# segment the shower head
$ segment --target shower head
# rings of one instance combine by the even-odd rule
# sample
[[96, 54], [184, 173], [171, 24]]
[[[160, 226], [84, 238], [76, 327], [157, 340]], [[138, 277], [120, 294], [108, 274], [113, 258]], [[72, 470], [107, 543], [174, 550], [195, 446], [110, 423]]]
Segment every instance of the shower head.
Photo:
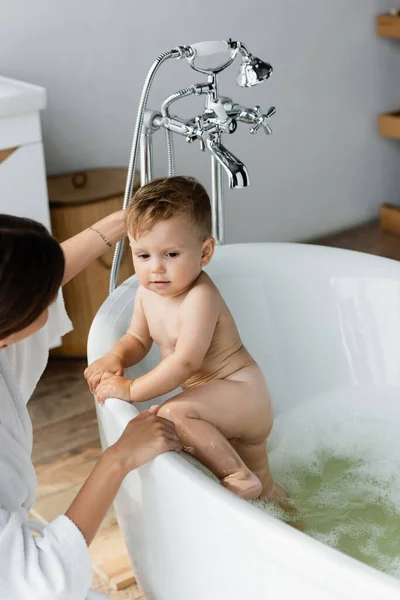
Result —
[[237, 84], [241, 87], [251, 87], [269, 78], [270, 75], [273, 69], [271, 65], [255, 57], [246, 51], [243, 55], [243, 59], [236, 80]]
[[[236, 80], [239, 86], [244, 87], [251, 87], [269, 78], [273, 69], [271, 65], [252, 55], [243, 42], [230, 40], [224, 41], [210, 41], [197, 43], [183, 48], [183, 52], [190, 65], [195, 70], [207, 74], [217, 74], [232, 64], [239, 51], [242, 57], [242, 62]], [[223, 54], [228, 53], [228, 58], [224, 63], [214, 67], [202, 67], [194, 63], [196, 59], [212, 56], [215, 54]]]

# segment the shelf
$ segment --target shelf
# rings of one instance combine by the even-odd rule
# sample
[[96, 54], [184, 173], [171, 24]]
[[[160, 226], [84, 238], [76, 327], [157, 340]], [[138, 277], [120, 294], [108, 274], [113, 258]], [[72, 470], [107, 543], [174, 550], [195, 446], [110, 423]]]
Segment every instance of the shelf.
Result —
[[396, 112], [387, 113], [379, 115], [378, 122], [379, 133], [383, 136], [393, 138], [400, 139], [400, 111], [394, 111]]
[[382, 14], [377, 16], [376, 24], [377, 28], [377, 34], [380, 36], [390, 38], [400, 38], [400, 16], [396, 16], [388, 14]]
[[381, 205], [380, 210], [380, 226], [381, 230], [394, 235], [400, 236], [400, 206], [393, 205], [385, 203]]

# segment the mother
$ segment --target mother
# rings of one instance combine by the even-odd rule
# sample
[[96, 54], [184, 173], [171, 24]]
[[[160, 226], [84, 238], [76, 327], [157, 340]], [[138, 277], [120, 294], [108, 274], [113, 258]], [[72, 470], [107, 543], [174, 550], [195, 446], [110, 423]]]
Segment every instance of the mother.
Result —
[[41, 224], [29, 219], [0, 215], [0, 600], [83, 600], [88, 594], [92, 573], [88, 548], [127, 473], [166, 451], [180, 449], [173, 424], [156, 416], [157, 409], [146, 412], [130, 422], [119, 440], [102, 454], [89, 477], [65, 514], [58, 517], [44, 529], [41, 536], [32, 536], [28, 513], [35, 499], [37, 483], [31, 458], [32, 444], [32, 427], [26, 405], [47, 363], [49, 346], [72, 328], [58, 289], [125, 235], [124, 215], [120, 210], [60, 245]]

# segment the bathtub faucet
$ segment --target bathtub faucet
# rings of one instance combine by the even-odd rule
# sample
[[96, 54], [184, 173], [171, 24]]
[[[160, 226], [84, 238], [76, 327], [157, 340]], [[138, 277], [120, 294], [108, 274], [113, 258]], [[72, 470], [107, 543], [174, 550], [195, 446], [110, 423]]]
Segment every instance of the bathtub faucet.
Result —
[[[185, 136], [187, 142], [200, 141], [200, 146], [203, 151], [208, 149], [215, 159], [227, 173], [230, 188], [240, 188], [249, 186], [249, 175], [246, 166], [222, 144], [221, 137], [223, 133], [230, 134], [235, 133], [238, 121], [252, 125], [249, 130], [251, 134], [255, 134], [261, 126], [268, 135], [273, 132], [269, 125], [269, 120], [275, 112], [275, 107], [270, 107], [266, 113], [262, 113], [259, 106], [248, 108], [233, 103], [231, 99], [226, 97], [220, 98], [216, 96], [216, 77], [211, 76], [208, 84], [197, 84], [178, 91], [167, 98], [161, 106], [161, 119], [158, 114], [154, 115], [156, 125], [163, 127], [167, 130]], [[191, 119], [185, 121], [176, 116], [171, 116], [169, 108], [176, 101], [190, 95], [202, 95], [207, 94], [204, 112]], [[169, 175], [173, 174], [174, 165], [172, 163]], [[169, 147], [172, 140], [168, 140]]]
[[228, 175], [229, 187], [232, 188], [239, 188], [246, 187], [249, 183], [249, 177], [248, 172], [244, 164], [222, 145], [219, 134], [215, 136], [208, 136], [206, 140], [206, 145], [209, 150], [216, 161], [221, 165]]
[[[124, 210], [132, 200], [135, 170], [140, 155], [140, 181], [142, 186], [153, 178], [153, 134], [161, 128], [165, 130], [168, 156], [168, 175], [173, 177], [175, 169], [173, 134], [183, 135], [188, 144], [198, 140], [201, 150], [210, 152], [211, 162], [211, 199], [213, 235], [218, 243], [223, 243], [224, 237], [223, 224], [222, 173], [227, 173], [230, 188], [243, 188], [249, 186], [249, 173], [244, 163], [225, 147], [221, 140], [224, 134], [231, 135], [236, 131], [239, 122], [250, 125], [249, 133], [254, 134], [261, 128], [268, 136], [272, 133], [269, 123], [275, 111], [275, 107], [270, 107], [264, 114], [258, 106], [248, 108], [235, 103], [229, 98], [220, 95], [218, 77], [219, 73], [230, 66], [238, 55], [242, 58], [235, 81], [239, 86], [246, 88], [254, 86], [269, 78], [273, 70], [271, 65], [253, 56], [243, 42], [229, 40], [198, 42], [188, 46], [178, 46], [159, 55], [149, 71], [144, 84], [139, 105], [133, 138], [123, 204]], [[206, 76], [206, 81], [194, 84], [169, 95], [162, 104], [159, 111], [146, 109], [151, 86], [157, 72], [163, 63], [172, 58], [185, 59], [192, 69]], [[184, 97], [205, 95], [204, 111], [188, 119], [183, 119], [170, 113], [170, 106]], [[123, 242], [119, 242], [115, 250], [110, 279], [110, 294], [115, 289], [122, 255]], [[219, 63], [212, 65], [206, 64], [216, 55], [221, 57]]]

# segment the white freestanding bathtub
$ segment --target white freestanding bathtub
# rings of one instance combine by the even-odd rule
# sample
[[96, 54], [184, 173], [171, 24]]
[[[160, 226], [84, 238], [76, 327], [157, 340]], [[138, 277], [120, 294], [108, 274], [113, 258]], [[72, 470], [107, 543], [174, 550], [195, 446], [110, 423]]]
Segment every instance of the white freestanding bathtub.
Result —
[[[183, 456], [167, 454], [126, 477], [115, 504], [119, 522], [141, 590], [155, 600], [266, 600], [278, 598], [298, 600], [399, 600], [400, 582], [339, 552], [296, 530], [238, 498], [196, 469]], [[219, 247], [207, 270], [220, 289], [237, 322], [243, 341], [263, 369], [273, 396], [276, 415], [317, 395], [345, 386], [400, 389], [400, 265], [393, 261], [354, 252], [299, 244], [238, 244]], [[103, 355], [125, 332], [131, 316], [137, 281], [132, 277], [115, 290], [102, 306], [93, 322], [88, 343], [89, 363]], [[97, 407], [102, 444], [105, 449], [117, 439], [130, 419], [138, 414], [135, 407], [116, 399], [108, 399], [103, 407]], [[132, 369], [130, 376], [135, 377], [152, 368], [160, 358], [154, 347], [144, 361]]]

